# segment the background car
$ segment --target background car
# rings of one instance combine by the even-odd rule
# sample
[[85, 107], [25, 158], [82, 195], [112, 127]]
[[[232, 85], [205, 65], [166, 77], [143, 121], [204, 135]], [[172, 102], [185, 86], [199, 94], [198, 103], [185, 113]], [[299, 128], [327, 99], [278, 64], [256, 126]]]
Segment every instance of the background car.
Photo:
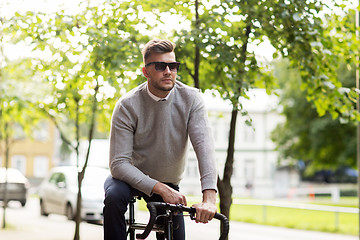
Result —
[[[42, 182], [39, 187], [40, 207], [41, 215], [46, 216], [49, 214], [58, 214], [65, 215], [70, 221], [75, 219], [77, 195], [78, 191], [78, 183], [77, 178], [78, 172], [76, 166], [62, 166], [53, 168], [48, 175]], [[103, 208], [104, 192], [103, 185], [105, 180], [110, 174], [108, 169], [99, 167], [87, 167], [86, 170], [84, 179], [82, 183], [82, 206], [81, 217], [84, 221], [93, 222], [102, 222], [103, 218]]]
[[[19, 170], [12, 168], [8, 168], [7, 171], [7, 198], [8, 202], [11, 201], [19, 201], [21, 204], [21, 206], [25, 206], [27, 201], [28, 189], [30, 188], [30, 184], [28, 180]], [[0, 201], [4, 201], [5, 195], [5, 184], [6, 168], [0, 168]]]

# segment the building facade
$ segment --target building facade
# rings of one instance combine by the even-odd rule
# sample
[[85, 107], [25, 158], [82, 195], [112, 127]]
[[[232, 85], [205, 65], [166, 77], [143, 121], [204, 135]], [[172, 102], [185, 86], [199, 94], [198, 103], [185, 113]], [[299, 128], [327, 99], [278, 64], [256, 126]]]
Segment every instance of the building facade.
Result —
[[[264, 90], [260, 89], [251, 90], [250, 99], [242, 99], [243, 108], [248, 112], [248, 116], [243, 116], [239, 113], [237, 121], [232, 183], [234, 196], [245, 197], [268, 198], [286, 195], [289, 189], [298, 183], [297, 175], [278, 167], [278, 154], [274, 149], [274, 145], [270, 138], [271, 131], [284, 119], [279, 113], [277, 96], [268, 96]], [[20, 170], [27, 178], [41, 180], [53, 166], [61, 164], [76, 164], [76, 159], [73, 153], [66, 162], [59, 162], [60, 141], [57, 131], [53, 124], [44, 121], [34, 134], [33, 139], [21, 139], [16, 141], [11, 148], [9, 166]], [[219, 96], [214, 97], [211, 93], [207, 92], [203, 95], [209, 115], [209, 119], [215, 141], [216, 159], [219, 177], [222, 178], [227, 153], [229, 130], [232, 107], [230, 103], [225, 101]], [[187, 164], [181, 185], [181, 191], [187, 194], [200, 195], [200, 190], [199, 174], [196, 157], [192, 148], [190, 147]], [[92, 143], [89, 165], [108, 167], [109, 144], [107, 139], [94, 139]], [[81, 156], [85, 157], [87, 143], [82, 143], [80, 148]], [[3, 151], [1, 153], [0, 166], [5, 166]], [[244, 121], [250, 118], [252, 123], [249, 127]]]
[[[251, 91], [249, 100], [243, 98], [242, 105], [249, 115], [244, 117], [239, 113], [237, 120], [236, 130], [236, 134], [232, 182], [233, 192], [234, 196], [245, 197], [270, 198], [275, 197], [282, 191], [287, 191], [288, 186], [283, 186], [283, 181], [277, 182], [278, 167], [277, 169], [278, 154], [274, 149], [274, 145], [270, 138], [271, 131], [284, 119], [279, 113], [278, 104], [278, 97], [271, 95], [267, 95], [265, 91], [261, 89], [256, 89]], [[209, 114], [209, 118], [215, 142], [216, 158], [219, 176], [222, 178], [225, 163], [227, 155], [228, 141], [232, 108], [230, 104], [219, 97], [214, 97], [209, 93], [205, 93], [204, 98]], [[197, 195], [200, 193], [200, 187], [199, 176], [196, 157], [192, 147], [188, 155], [188, 162], [181, 186], [181, 189], [187, 193]], [[248, 126], [244, 121], [251, 117], [252, 126]]]
[[[22, 172], [25, 176], [31, 180], [40, 180], [47, 175], [49, 169], [52, 168], [55, 163], [55, 158], [57, 149], [56, 142], [58, 139], [56, 128], [50, 121], [41, 121], [38, 127], [34, 130], [32, 138], [16, 137], [10, 147], [8, 167], [15, 168]], [[5, 151], [4, 146], [2, 143], [0, 159], [0, 166], [5, 168]]]

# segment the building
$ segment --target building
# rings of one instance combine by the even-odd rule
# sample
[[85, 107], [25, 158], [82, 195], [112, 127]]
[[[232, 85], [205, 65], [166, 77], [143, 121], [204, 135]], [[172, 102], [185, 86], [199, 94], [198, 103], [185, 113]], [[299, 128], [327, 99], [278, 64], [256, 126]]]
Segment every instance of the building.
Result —
[[[55, 126], [49, 121], [41, 121], [38, 128], [34, 130], [32, 138], [16, 137], [10, 148], [9, 167], [15, 168], [22, 172], [29, 179], [36, 183], [46, 176], [49, 170], [56, 162], [55, 158], [57, 149], [56, 141], [59, 140]], [[4, 146], [2, 143], [0, 159], [0, 166], [5, 168], [5, 161]]]
[[[297, 185], [299, 181], [297, 173], [278, 166], [278, 153], [274, 149], [274, 145], [270, 138], [270, 134], [277, 124], [285, 120], [279, 113], [278, 98], [273, 95], [270, 96], [262, 89], [251, 90], [250, 96], [250, 100], [243, 100], [243, 107], [247, 110], [252, 121], [252, 127], [244, 123], [246, 119], [239, 114], [236, 129], [236, 135], [234, 159], [234, 170], [232, 180], [233, 192], [234, 196], [245, 197], [267, 198], [280, 197], [286, 196], [290, 188]], [[215, 142], [217, 164], [219, 176], [222, 177], [223, 170], [227, 154], [229, 126], [230, 122], [232, 107], [230, 103], [225, 101], [220, 96], [214, 97], [210, 92], [206, 92], [203, 96], [208, 110], [210, 123]], [[180, 190], [186, 194], [200, 195], [200, 183], [196, 155], [190, 146], [187, 163]], [[99, 139], [93, 139], [90, 155], [89, 165], [108, 167], [109, 142], [108, 139], [103, 140]], [[84, 159], [87, 148], [87, 142], [82, 142], [80, 149], [81, 155], [81, 159]], [[75, 165], [76, 161], [74, 153], [71, 157], [71, 163]]]
[[[279, 113], [278, 98], [273, 95], [268, 96], [264, 89], [255, 89], [250, 91], [250, 99], [242, 99], [243, 108], [248, 111], [248, 115], [252, 120], [252, 126], [248, 126], [245, 122], [247, 118], [239, 114], [237, 119], [235, 147], [232, 183], [233, 191], [233, 195], [243, 197], [271, 198], [288, 191], [289, 186], [283, 183], [287, 176], [283, 171], [279, 172], [277, 166], [278, 158], [278, 154], [274, 149], [274, 145], [270, 138], [270, 132], [284, 119]], [[209, 118], [211, 125], [215, 142], [217, 166], [220, 178], [222, 178], [224, 166], [227, 154], [228, 140], [232, 107], [230, 103], [223, 100], [219, 97], [212, 96], [210, 92], [205, 92], [204, 98], [209, 114]], [[200, 190], [199, 176], [196, 157], [192, 147], [188, 156], [188, 162], [181, 186], [181, 189], [189, 194], [199, 195]], [[281, 178], [277, 176], [281, 172]], [[280, 183], [276, 179], [281, 179]]]
[[[273, 95], [267, 95], [264, 89], [256, 89], [251, 91], [249, 100], [243, 99], [242, 105], [248, 112], [249, 116], [252, 120], [252, 125], [248, 126], [245, 122], [246, 118], [239, 114], [236, 129], [236, 135], [232, 183], [234, 196], [246, 197], [267, 198], [285, 196], [291, 187], [296, 186], [299, 182], [297, 173], [278, 166], [278, 154], [274, 149], [274, 145], [270, 138], [270, 134], [277, 124], [284, 120], [279, 111], [278, 98]], [[53, 165], [66, 164], [76, 164], [76, 158], [73, 153], [67, 161], [59, 162], [56, 157], [59, 147], [56, 143], [59, 139], [54, 126], [47, 122], [35, 136], [34, 141], [26, 140], [20, 141], [14, 145], [11, 154], [11, 166], [17, 168], [31, 178], [42, 178]], [[208, 110], [210, 122], [215, 142], [217, 167], [221, 179], [227, 154], [229, 126], [230, 122], [232, 107], [230, 103], [225, 101], [219, 96], [213, 96], [209, 91], [203, 95]], [[200, 183], [196, 157], [194, 151], [190, 147], [187, 164], [181, 185], [182, 191], [187, 194], [200, 195]], [[109, 143], [108, 139], [93, 139], [90, 155], [89, 165], [108, 167]], [[80, 146], [81, 165], [85, 156], [88, 143], [84, 140]]]

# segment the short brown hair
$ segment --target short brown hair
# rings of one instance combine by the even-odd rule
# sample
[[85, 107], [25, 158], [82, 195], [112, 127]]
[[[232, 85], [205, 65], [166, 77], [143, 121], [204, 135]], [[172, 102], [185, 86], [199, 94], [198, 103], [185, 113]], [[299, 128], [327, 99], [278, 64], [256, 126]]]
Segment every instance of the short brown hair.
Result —
[[144, 63], [150, 57], [151, 53], [164, 53], [173, 52], [176, 46], [174, 43], [168, 40], [154, 39], [152, 40], [150, 40], [144, 47], [142, 51]]

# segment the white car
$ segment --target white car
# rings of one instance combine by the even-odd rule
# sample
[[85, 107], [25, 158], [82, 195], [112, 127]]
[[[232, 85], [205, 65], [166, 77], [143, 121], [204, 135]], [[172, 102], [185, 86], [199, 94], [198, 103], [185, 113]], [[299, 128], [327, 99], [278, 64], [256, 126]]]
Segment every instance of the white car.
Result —
[[[58, 214], [65, 215], [70, 220], [75, 220], [76, 205], [78, 190], [78, 183], [77, 179], [78, 173], [76, 166], [60, 166], [52, 169], [47, 177], [43, 181], [39, 187], [40, 207], [40, 211], [41, 215], [46, 216], [49, 214]], [[104, 182], [110, 173], [108, 169], [97, 167], [89, 167], [86, 168], [85, 176], [82, 183], [82, 206], [81, 217], [84, 221], [93, 222], [102, 222], [103, 218], [103, 210], [104, 190], [103, 186]]]
[[[24, 207], [27, 201], [28, 191], [30, 187], [30, 184], [27, 178], [18, 170], [13, 168], [8, 168], [6, 171], [6, 168], [0, 168], [0, 201], [4, 201], [5, 195], [5, 186], [6, 184], [7, 200], [8, 201], [18, 201], [20, 202], [22, 207]], [[5, 176], [7, 176], [6, 181], [5, 180]]]

